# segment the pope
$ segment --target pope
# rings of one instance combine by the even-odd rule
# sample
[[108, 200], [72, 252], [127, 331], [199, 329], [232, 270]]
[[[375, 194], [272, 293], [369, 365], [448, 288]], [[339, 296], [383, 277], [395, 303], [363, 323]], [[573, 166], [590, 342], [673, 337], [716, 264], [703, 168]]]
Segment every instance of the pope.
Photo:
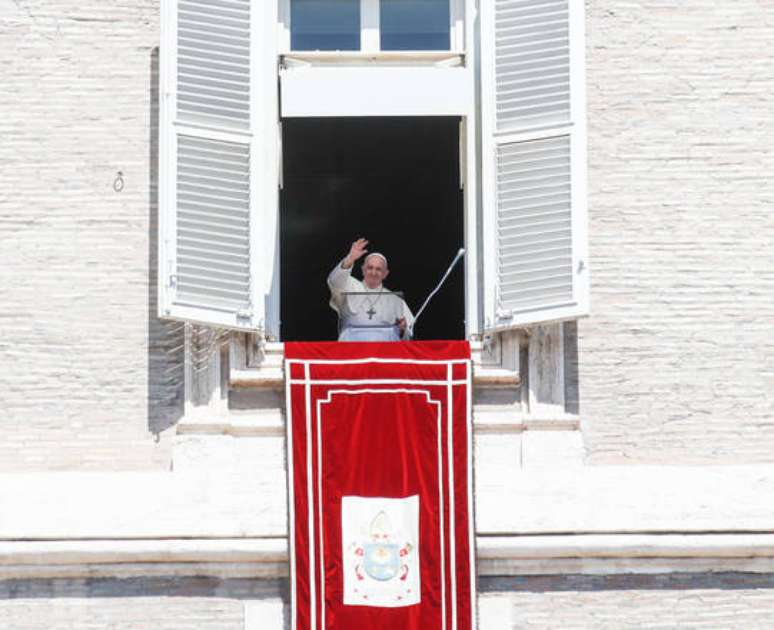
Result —
[[[347, 329], [362, 327], [397, 327], [402, 338], [407, 338], [414, 319], [412, 314], [404, 300], [384, 287], [383, 282], [389, 274], [388, 262], [384, 255], [376, 252], [367, 253], [368, 240], [360, 238], [351, 244], [349, 253], [336, 266], [329, 274], [327, 281], [331, 293], [330, 306], [338, 313], [342, 323], [339, 340], [351, 339]], [[362, 282], [352, 276], [352, 271], [356, 262], [365, 256], [361, 268], [363, 276]], [[378, 340], [377, 336], [368, 340]]]

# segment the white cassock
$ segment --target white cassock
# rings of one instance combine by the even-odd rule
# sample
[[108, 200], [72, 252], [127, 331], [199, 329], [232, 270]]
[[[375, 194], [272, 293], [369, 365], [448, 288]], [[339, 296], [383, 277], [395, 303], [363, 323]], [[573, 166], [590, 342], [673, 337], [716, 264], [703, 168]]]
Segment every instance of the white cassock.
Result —
[[[382, 285], [372, 289], [351, 276], [352, 267], [344, 269], [340, 261], [329, 275], [327, 281], [331, 293], [330, 306], [338, 313], [340, 320], [339, 340], [367, 340], [371, 341], [388, 340], [397, 340], [397, 333], [386, 330], [395, 326], [396, 320], [406, 319], [407, 331], [411, 330], [414, 318], [409, 308], [403, 299], [391, 293]], [[358, 331], [357, 336], [353, 336], [353, 331]], [[352, 293], [359, 293], [362, 295], [347, 295]], [[406, 332], [403, 338], [409, 338]], [[380, 331], [375, 327], [383, 327]]]

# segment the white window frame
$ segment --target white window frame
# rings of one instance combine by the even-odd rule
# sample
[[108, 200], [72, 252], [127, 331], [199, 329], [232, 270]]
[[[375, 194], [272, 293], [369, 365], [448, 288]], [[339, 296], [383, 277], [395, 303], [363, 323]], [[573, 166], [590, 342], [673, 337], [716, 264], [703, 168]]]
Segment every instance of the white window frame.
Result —
[[[322, 114], [319, 110], [325, 94], [341, 95], [350, 108], [357, 95], [355, 89], [368, 96], [371, 104], [359, 112], [339, 108], [336, 115], [353, 115], [459, 116], [461, 120], [460, 137], [460, 165], [463, 193], [464, 248], [465, 337], [470, 338], [481, 333], [483, 307], [479, 269], [480, 222], [478, 198], [478, 131], [475, 92], [475, 76], [476, 52], [473, 46], [465, 51], [465, 42], [475, 42], [476, 4], [473, 0], [450, 0], [452, 26], [451, 39], [452, 49], [445, 51], [384, 51], [376, 54], [359, 51], [322, 51], [318, 52], [290, 51], [290, 0], [279, 0], [278, 34], [280, 57], [284, 58], [280, 73], [283, 95], [287, 98], [287, 75], [296, 68], [305, 81], [321, 81], [322, 87], [314, 90], [315, 98], [301, 100], [315, 103], [315, 114], [294, 112], [294, 116], [315, 115], [334, 115], [329, 112]], [[407, 98], [405, 82], [419, 73], [423, 74], [422, 83], [426, 91], [434, 92], [433, 106], [430, 99]], [[373, 108], [373, 101], [389, 100], [385, 95], [375, 96], [388, 85], [392, 101], [401, 101], [402, 111], [377, 112]], [[456, 85], [457, 97], [444, 99], [438, 85], [449, 72], [459, 74]], [[267, 317], [271, 329], [278, 325], [280, 288], [277, 282], [275, 302]], [[369, 79], [373, 81], [369, 89], [362, 88]], [[288, 99], [282, 97], [283, 115]], [[450, 262], [439, 259], [438, 264], [444, 266]], [[402, 60], [398, 65], [392, 63], [395, 58]], [[360, 0], [373, 5], [375, 0]], [[386, 63], [373, 65], [374, 60]]]
[[[380, 32], [379, 27], [380, 11], [379, 0], [360, 0], [360, 22], [361, 46], [359, 51], [342, 51], [341, 54], [350, 56], [354, 53], [374, 54], [379, 53], [406, 56], [416, 52], [446, 52], [458, 54], [463, 54], [465, 50], [465, 24], [466, 0], [448, 0], [450, 5], [450, 46], [448, 50], [438, 51], [380, 51]], [[292, 51], [291, 46], [290, 0], [279, 0], [279, 31], [278, 36], [280, 54], [307, 53], [311, 51]], [[329, 54], [333, 51], [321, 51]]]

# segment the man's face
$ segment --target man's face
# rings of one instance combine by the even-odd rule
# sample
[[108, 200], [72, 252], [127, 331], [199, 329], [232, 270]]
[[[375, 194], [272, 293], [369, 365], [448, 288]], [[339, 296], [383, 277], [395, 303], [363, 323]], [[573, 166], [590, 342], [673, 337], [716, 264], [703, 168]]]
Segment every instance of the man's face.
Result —
[[366, 258], [362, 267], [362, 271], [365, 285], [370, 289], [374, 289], [378, 287], [388, 275], [389, 271], [386, 266], [385, 262], [381, 257], [371, 255]]

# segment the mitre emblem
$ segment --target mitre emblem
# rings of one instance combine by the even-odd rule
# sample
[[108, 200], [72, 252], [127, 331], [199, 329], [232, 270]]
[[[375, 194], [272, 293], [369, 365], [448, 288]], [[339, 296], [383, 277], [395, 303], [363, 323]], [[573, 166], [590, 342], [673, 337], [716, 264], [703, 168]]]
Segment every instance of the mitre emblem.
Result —
[[418, 496], [398, 498], [343, 497], [342, 526], [345, 575], [345, 605], [402, 606], [412, 605], [420, 601], [420, 581], [418, 555], [418, 526], [419, 506]]
[[[374, 518], [370, 526], [370, 540], [354, 550], [356, 554], [362, 554], [363, 561], [361, 565], [356, 565], [356, 573], [362, 567], [366, 574], [373, 579], [381, 581], [392, 580], [400, 575], [399, 579], [405, 580], [409, 571], [409, 565], [403, 560], [411, 551], [411, 544], [406, 542], [401, 547], [395, 539], [389, 518], [382, 510]], [[360, 580], [363, 576], [358, 576]]]

